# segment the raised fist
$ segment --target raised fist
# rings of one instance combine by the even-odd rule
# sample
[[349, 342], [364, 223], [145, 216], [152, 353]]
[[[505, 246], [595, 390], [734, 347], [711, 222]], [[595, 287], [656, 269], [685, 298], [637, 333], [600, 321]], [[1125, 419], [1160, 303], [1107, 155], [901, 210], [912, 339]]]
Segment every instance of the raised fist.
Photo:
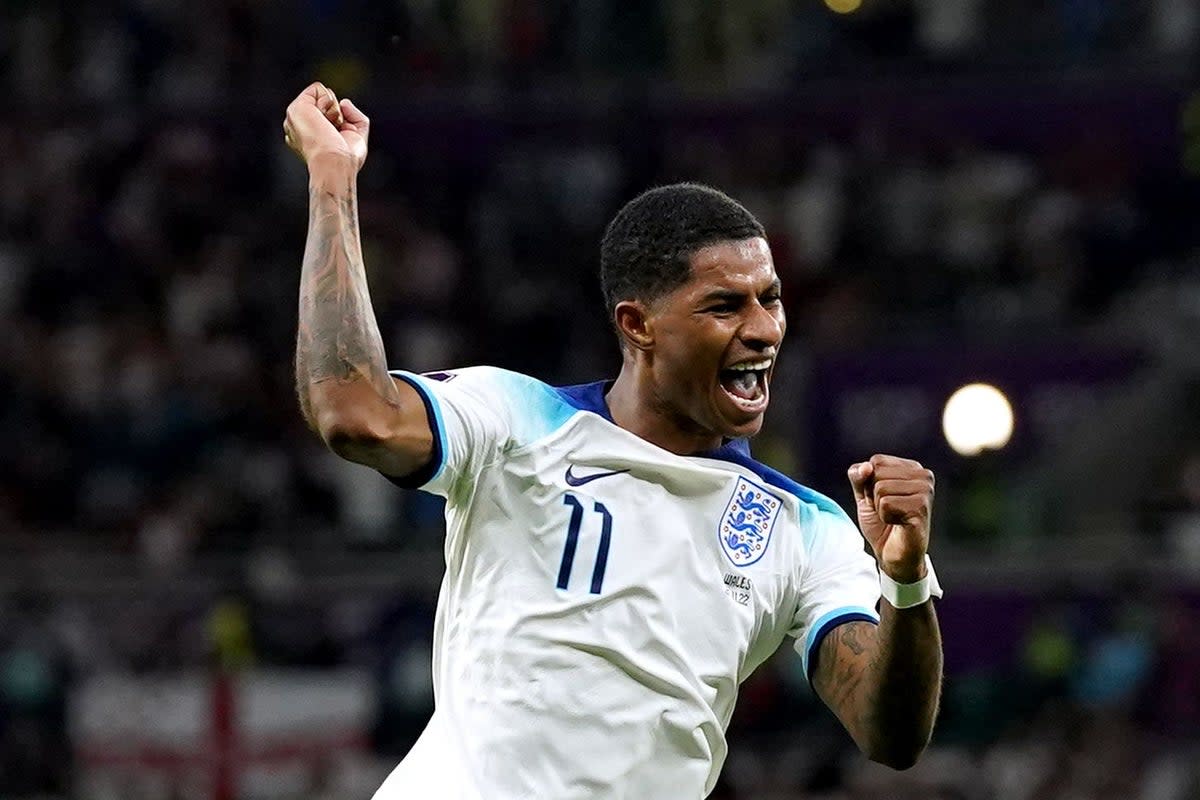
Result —
[[309, 165], [325, 157], [348, 160], [356, 171], [360, 169], [367, 155], [369, 120], [349, 99], [338, 100], [331, 90], [318, 81], [306, 88], [287, 108], [283, 129], [286, 144]]
[[880, 567], [899, 583], [912, 583], [923, 577], [926, 571], [924, 558], [929, 546], [930, 522], [934, 492], [934, 474], [918, 462], [893, 456], [876, 454], [867, 461], [853, 464], [847, 472], [854, 491], [859, 527], [875, 554]]

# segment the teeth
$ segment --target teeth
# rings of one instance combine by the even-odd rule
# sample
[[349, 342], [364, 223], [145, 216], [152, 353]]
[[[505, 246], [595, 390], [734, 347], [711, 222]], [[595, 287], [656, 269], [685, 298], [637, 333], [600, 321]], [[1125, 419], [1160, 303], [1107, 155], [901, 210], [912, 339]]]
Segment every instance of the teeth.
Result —
[[772, 359], [767, 359], [759, 362], [744, 362], [727, 368], [735, 371], [760, 371], [769, 369], [772, 363]]

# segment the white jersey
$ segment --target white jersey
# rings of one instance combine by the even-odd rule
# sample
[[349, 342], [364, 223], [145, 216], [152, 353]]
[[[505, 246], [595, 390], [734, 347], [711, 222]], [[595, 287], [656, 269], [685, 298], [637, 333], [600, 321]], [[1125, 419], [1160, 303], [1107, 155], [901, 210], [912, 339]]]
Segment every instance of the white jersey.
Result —
[[604, 400], [605, 382], [558, 389], [526, 376], [488, 366], [424, 375], [392, 373], [417, 389], [425, 404], [435, 439], [432, 463], [406, 483], [446, 497], [446, 565], [435, 619], [433, 669], [436, 711], [420, 739], [375, 795], [376, 800], [682, 800], [704, 797], [712, 790], [726, 755], [725, 733], [741, 682], [791, 635], [807, 672], [820, 639], [834, 626], [850, 620], [878, 621], [879, 575], [856, 527], [835, 503], [751, 459], [744, 441], [736, 441], [703, 455], [680, 457], [613, 424]]

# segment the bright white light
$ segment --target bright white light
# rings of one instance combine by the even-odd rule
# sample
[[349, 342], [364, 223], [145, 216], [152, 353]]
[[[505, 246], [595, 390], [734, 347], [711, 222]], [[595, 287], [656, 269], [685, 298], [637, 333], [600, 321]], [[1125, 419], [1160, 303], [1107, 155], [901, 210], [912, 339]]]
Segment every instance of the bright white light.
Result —
[[973, 383], [960, 388], [951, 395], [946, 404], [943, 415], [943, 431], [949, 446], [962, 456], [973, 456], [989, 449], [1000, 449], [1007, 444], [1013, 431], [1014, 419], [1011, 404], [1002, 392], [994, 386], [982, 383]]

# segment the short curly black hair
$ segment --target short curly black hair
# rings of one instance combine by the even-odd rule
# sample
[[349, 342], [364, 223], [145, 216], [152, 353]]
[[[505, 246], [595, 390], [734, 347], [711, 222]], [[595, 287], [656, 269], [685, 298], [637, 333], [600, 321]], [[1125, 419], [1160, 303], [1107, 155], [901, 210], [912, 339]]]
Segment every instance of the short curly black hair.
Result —
[[766, 236], [763, 226], [746, 208], [721, 191], [699, 183], [684, 182], [650, 189], [627, 203], [607, 226], [601, 245], [601, 287], [610, 321], [617, 303], [631, 299], [651, 302], [686, 282], [690, 274], [690, 257], [695, 251], [717, 242]]

